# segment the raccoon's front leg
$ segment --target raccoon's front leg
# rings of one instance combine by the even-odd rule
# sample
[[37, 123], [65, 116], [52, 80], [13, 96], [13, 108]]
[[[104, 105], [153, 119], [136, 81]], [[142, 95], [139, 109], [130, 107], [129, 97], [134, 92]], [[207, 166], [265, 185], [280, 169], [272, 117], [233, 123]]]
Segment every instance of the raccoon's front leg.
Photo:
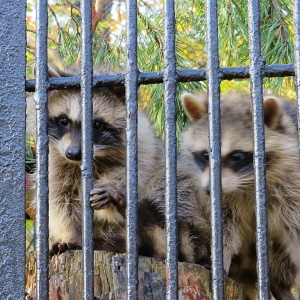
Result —
[[82, 238], [81, 229], [81, 206], [78, 201], [72, 201], [68, 204], [65, 203], [70, 199], [61, 195], [62, 196], [55, 199], [51, 197], [49, 203], [49, 219], [50, 247], [50, 254], [53, 255], [62, 253], [68, 250], [72, 250], [81, 249], [81, 236]]
[[81, 250], [82, 248], [81, 246], [75, 243], [63, 242], [57, 242], [53, 244], [52, 245], [50, 249], [50, 255], [52, 256], [54, 255], [63, 253], [68, 250]]
[[232, 213], [232, 209], [229, 207], [223, 207], [223, 264], [224, 270], [228, 275], [233, 255], [238, 254], [241, 247], [241, 232], [237, 221], [232, 218], [233, 214]]
[[121, 215], [125, 218], [125, 210], [126, 206], [125, 195], [115, 187], [108, 185], [106, 185], [96, 184], [90, 193], [90, 199], [91, 207], [95, 210], [101, 210], [106, 208], [113, 204]]

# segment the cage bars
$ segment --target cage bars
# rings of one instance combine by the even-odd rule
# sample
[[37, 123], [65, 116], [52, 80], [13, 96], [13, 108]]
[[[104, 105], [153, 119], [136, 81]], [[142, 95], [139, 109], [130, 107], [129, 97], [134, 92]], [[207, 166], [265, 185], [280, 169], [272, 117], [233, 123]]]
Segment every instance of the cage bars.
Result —
[[36, 91], [35, 95], [36, 107], [36, 120], [37, 124], [36, 135], [36, 207], [36, 236], [37, 274], [36, 280], [37, 282], [37, 300], [49, 299], [49, 266], [49, 248], [48, 241], [49, 235], [48, 208], [49, 191], [48, 184], [48, 156], [49, 152], [48, 147], [48, 88], [48, 82], [47, 47], [48, 19], [47, 4], [47, 0], [38, 0], [36, 14], [37, 23], [36, 50]]
[[167, 283], [166, 296], [166, 300], [174, 300], [178, 299], [178, 250], [177, 223], [176, 219], [177, 215], [177, 186], [176, 182], [177, 172], [177, 160], [176, 147], [177, 143], [176, 132], [176, 97], [177, 79], [176, 68], [175, 45], [175, 15], [174, 0], [165, 0], [164, 5], [164, 70], [163, 74], [164, 90], [165, 122], [165, 140], [166, 174], [165, 206], [166, 220], [167, 244], [166, 269], [166, 279]]
[[93, 184], [93, 92], [92, 88], [93, 84], [93, 68], [92, 45], [92, 0], [85, 0], [81, 2], [82, 29], [81, 36], [81, 85], [82, 107], [82, 125], [81, 130], [82, 134], [82, 162], [81, 166], [82, 192], [82, 258], [83, 264], [82, 268], [83, 274], [83, 300], [90, 300], [94, 299], [94, 258], [93, 223], [93, 212], [89, 202], [90, 194]]
[[127, 260], [126, 264], [127, 268], [127, 299], [133, 300], [138, 299], [138, 262], [137, 231], [137, 212], [138, 192], [137, 177], [138, 165], [137, 161], [138, 157], [137, 148], [137, 128], [138, 118], [137, 114], [138, 108], [138, 78], [137, 55], [137, 0], [126, 0], [127, 15], [126, 18], [127, 42], [126, 46], [127, 54], [127, 59], [125, 80], [126, 90], [126, 115], [127, 127], [126, 131], [127, 135], [126, 150], [127, 150], [126, 161], [127, 198], [126, 217], [127, 240], [126, 247], [126, 256]]
[[257, 261], [258, 283], [258, 296], [260, 300], [265, 300], [270, 299], [269, 284], [268, 251], [268, 239], [267, 235], [268, 221], [267, 208], [266, 185], [265, 153], [263, 99], [263, 71], [265, 60], [261, 55], [260, 24], [260, 5], [259, 0], [249, 0], [248, 3], [249, 16], [248, 14], [249, 32], [250, 66], [250, 74], [252, 105], [252, 114], [254, 138], [254, 159], [255, 181], [256, 211], [256, 241]]
[[0, 299], [24, 299], [25, 283], [25, 194], [25, 88], [24, 80], [25, 76], [26, 34], [26, 25], [25, 21], [26, 11], [26, 0], [19, 1], [5, 1], [1, 2], [0, 52], [0, 75], [1, 79], [0, 100], [0, 199], [0, 254], [1, 258], [0, 263]]
[[295, 85], [297, 98], [297, 102], [298, 110], [297, 109], [298, 117], [297, 116], [298, 124], [299, 145], [299, 154], [300, 152], [300, 117], [299, 119], [300, 113], [300, 0], [295, 0], [294, 3], [294, 27], [295, 35], [294, 39], [295, 53], [294, 67], [295, 71]]
[[[264, 77], [279, 77], [293, 76], [295, 75], [294, 66], [293, 64], [288, 64], [284, 65], [265, 65], [262, 70], [264, 74]], [[220, 80], [245, 79], [250, 77], [249, 71], [249, 67], [234, 67], [230, 68], [219, 68], [219, 75]], [[80, 89], [80, 77], [67, 77], [65, 78], [50, 78], [49, 81], [51, 90], [56, 89]], [[125, 74], [115, 74], [113, 75], [98, 75], [94, 76], [93, 87], [109, 86], [118, 85], [123, 85], [125, 80]], [[196, 70], [177, 70], [177, 82], [202, 81], [207, 80], [207, 73], [205, 69], [200, 69]], [[138, 75], [138, 84], [152, 84], [163, 83], [163, 72], [140, 72]], [[35, 90], [35, 79], [30, 79], [26, 81], [26, 91], [31, 92]]]
[[[259, 0], [249, 0], [250, 67], [220, 68], [218, 57], [217, 14], [217, 0], [206, 1], [207, 15], [207, 38], [208, 65], [207, 69], [176, 71], [175, 42], [175, 13], [173, 0], [165, 0], [165, 26], [164, 71], [139, 73], [137, 65], [137, 2], [127, 0], [127, 63], [126, 74], [106, 75], [96, 76], [93, 83], [92, 39], [91, 30], [91, 0], [83, 1], [81, 6], [82, 22], [82, 65], [80, 78], [47, 78], [47, 0], [37, 0], [37, 33], [36, 80], [26, 80], [26, 91], [36, 91], [37, 125], [36, 153], [37, 157], [37, 284], [37, 299], [45, 299], [49, 298], [48, 267], [48, 178], [47, 93], [49, 89], [82, 88], [82, 134], [83, 230], [83, 267], [84, 299], [93, 299], [94, 293], [92, 212], [88, 199], [93, 180], [92, 163], [92, 87], [115, 85], [126, 83], [127, 131], [127, 258], [127, 299], [137, 299], [138, 284], [137, 261], [137, 120], [137, 90], [139, 84], [164, 83], [165, 90], [166, 176], [166, 225], [168, 234], [167, 243], [167, 276], [168, 280], [167, 299], [176, 299], [178, 276], [177, 270], [176, 183], [176, 111], [175, 98], [177, 81], [182, 82], [208, 80], [209, 94], [211, 178], [212, 218], [212, 243], [213, 299], [224, 299], [223, 282], [221, 190], [220, 149], [220, 109], [219, 104], [221, 79], [250, 78], [253, 104], [254, 144], [254, 156], [256, 195], [257, 237], [259, 299], [270, 299], [269, 290], [267, 247], [267, 222], [263, 108], [263, 92], [262, 85], [263, 77], [292, 76], [296, 74], [296, 86], [298, 97], [298, 116], [300, 111], [300, 1], [295, 0], [294, 20], [295, 36], [295, 64], [265, 66], [265, 61], [261, 55], [259, 13]], [[0, 118], [1, 136], [10, 143], [6, 146], [1, 142], [1, 154], [7, 150], [12, 153], [14, 166], [2, 164], [4, 175], [13, 182], [18, 180], [23, 183], [13, 187], [5, 178], [4, 188], [0, 190], [4, 205], [10, 209], [1, 212], [1, 219], [8, 225], [12, 218], [16, 220], [24, 219], [24, 206], [20, 205], [11, 212], [11, 206], [18, 198], [14, 194], [25, 195], [24, 175], [21, 165], [24, 161], [24, 123], [20, 123], [21, 130], [14, 134], [12, 142], [6, 135], [4, 123], [24, 115], [24, 99], [25, 49], [22, 55], [16, 56], [12, 73], [10, 67], [12, 63], [1, 56], [3, 70], [10, 70], [2, 74], [3, 78], [15, 82], [15, 86], [6, 85], [11, 92], [7, 95], [16, 95], [17, 100], [13, 101], [7, 120]], [[17, 299], [22, 298], [24, 289], [24, 274], [20, 274], [25, 265], [25, 245], [17, 248], [13, 239], [7, 246], [11, 254], [0, 266], [1, 280], [5, 272], [9, 284], [5, 283], [6, 289], [1, 289], [1, 296], [8, 295]], [[25, 5], [24, 0], [14, 4], [14, 16], [10, 19], [25, 32]], [[22, 245], [25, 241], [24, 224], [14, 227]], [[12, 287], [10, 263], [17, 256], [14, 270], [19, 276]], [[9, 35], [3, 35], [2, 44], [12, 46], [11, 40], [15, 40]], [[9, 2], [4, 8], [6, 19], [11, 9]], [[17, 46], [25, 48], [25, 33]], [[10, 228], [1, 228], [2, 233], [12, 233]], [[12, 101], [4, 94], [1, 110], [5, 101]], [[17, 144], [14, 152], [10, 147]], [[21, 30], [12, 28], [11, 32]], [[11, 47], [9, 54], [14, 53]], [[14, 191], [8, 193], [7, 188]], [[16, 13], [22, 17], [16, 18]]]
[[224, 298], [223, 258], [222, 216], [222, 197], [221, 174], [221, 123], [220, 119], [221, 115], [220, 110], [220, 84], [219, 73], [218, 32], [217, 9], [217, 0], [206, 0], [206, 13], [207, 29], [206, 36], [207, 58], [207, 72], [208, 94], [209, 132], [209, 144], [210, 178], [211, 216], [212, 234], [211, 249], [212, 253], [211, 257], [212, 261], [212, 298], [216, 300]]

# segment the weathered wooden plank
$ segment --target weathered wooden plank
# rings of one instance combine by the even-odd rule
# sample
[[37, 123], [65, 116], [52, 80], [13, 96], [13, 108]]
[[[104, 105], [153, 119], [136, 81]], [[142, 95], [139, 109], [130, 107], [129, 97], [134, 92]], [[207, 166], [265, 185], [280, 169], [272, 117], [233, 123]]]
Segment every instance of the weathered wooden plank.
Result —
[[[54, 256], [50, 261], [49, 299], [54, 300], [76, 300], [82, 299], [82, 262], [81, 251], [69, 251], [58, 256]], [[94, 289], [95, 299], [108, 300], [126, 300], [126, 273], [125, 254], [117, 254], [100, 251], [95, 251], [95, 263]], [[166, 284], [165, 265], [163, 260], [159, 259], [144, 257], [139, 257], [139, 299], [146, 300], [161, 300], [165, 299], [165, 286]], [[211, 273], [202, 266], [185, 263], [179, 263], [179, 299], [199, 299], [208, 300], [212, 299], [211, 290]], [[27, 254], [26, 273], [26, 285], [27, 299], [35, 300], [35, 292], [36, 288], [35, 283], [36, 278], [35, 269], [35, 252]], [[226, 277], [226, 300], [236, 300], [243, 299], [243, 294], [242, 287], [236, 284], [231, 280]]]

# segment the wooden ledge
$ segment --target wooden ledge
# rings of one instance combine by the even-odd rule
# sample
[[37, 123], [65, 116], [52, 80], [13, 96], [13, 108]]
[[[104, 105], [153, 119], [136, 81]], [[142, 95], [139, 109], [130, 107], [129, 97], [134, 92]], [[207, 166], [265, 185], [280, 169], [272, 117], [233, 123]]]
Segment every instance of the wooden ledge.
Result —
[[[81, 251], [68, 251], [58, 256], [55, 256], [51, 259], [49, 267], [50, 272], [49, 293], [49, 299], [54, 300], [82, 300], [82, 258]], [[125, 254], [117, 254], [100, 251], [95, 251], [95, 272], [94, 283], [95, 299], [107, 300], [111, 299], [120, 300], [126, 299], [126, 289]], [[211, 286], [210, 271], [199, 265], [179, 262], [179, 299], [200, 299], [207, 300], [212, 299], [211, 292]], [[152, 300], [165, 299], [165, 265], [164, 260], [139, 256], [139, 299]], [[26, 272], [26, 289], [27, 295], [26, 299], [35, 300], [36, 284], [35, 252], [27, 253]], [[242, 288], [230, 279], [225, 278], [226, 299], [235, 300], [244, 299]]]

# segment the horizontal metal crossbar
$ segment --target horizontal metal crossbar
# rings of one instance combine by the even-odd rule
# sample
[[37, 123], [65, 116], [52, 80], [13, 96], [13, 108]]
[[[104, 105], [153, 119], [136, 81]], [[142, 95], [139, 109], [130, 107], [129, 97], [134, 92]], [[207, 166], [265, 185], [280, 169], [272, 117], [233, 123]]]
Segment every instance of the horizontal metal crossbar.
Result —
[[[280, 77], [295, 76], [294, 64], [286, 64], [284, 65], [266, 65], [263, 70], [263, 77]], [[50, 90], [73, 89], [80, 89], [80, 77], [64, 77], [62, 78], [49, 78]], [[232, 68], [219, 68], [219, 76], [220, 80], [245, 79], [249, 78], [249, 67], [236, 67]], [[120, 73], [121, 74], [107, 75], [94, 75], [93, 87], [124, 85], [125, 81], [125, 75]], [[199, 69], [195, 70], [177, 70], [177, 82], [186, 82], [205, 81], [207, 78], [207, 74], [205, 69]], [[163, 72], [141, 72], [138, 76], [138, 84], [152, 84], [163, 83]], [[26, 92], [35, 92], [35, 79], [30, 79], [26, 81]]]

